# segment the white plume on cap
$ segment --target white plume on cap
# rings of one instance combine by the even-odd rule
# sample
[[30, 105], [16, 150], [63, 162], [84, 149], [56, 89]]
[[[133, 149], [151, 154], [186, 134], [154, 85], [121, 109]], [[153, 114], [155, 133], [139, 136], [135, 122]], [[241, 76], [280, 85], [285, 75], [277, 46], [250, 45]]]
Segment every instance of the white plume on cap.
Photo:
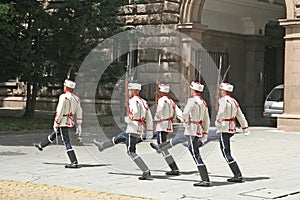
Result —
[[128, 85], [128, 89], [133, 90], [141, 90], [141, 84], [137, 83], [129, 83]]
[[160, 92], [169, 93], [170, 87], [168, 84], [159, 84], [159, 90]]
[[69, 88], [74, 89], [76, 85], [76, 83], [70, 80], [66, 79], [64, 82], [64, 86], [68, 87]]
[[221, 83], [220, 85], [220, 89], [223, 90], [230, 92], [233, 92], [233, 87], [234, 89], [233, 85], [232, 85], [229, 83]]
[[190, 88], [197, 91], [202, 92], [204, 88], [204, 85], [200, 84], [202, 83], [196, 82], [193, 81], [192, 83], [191, 81]]

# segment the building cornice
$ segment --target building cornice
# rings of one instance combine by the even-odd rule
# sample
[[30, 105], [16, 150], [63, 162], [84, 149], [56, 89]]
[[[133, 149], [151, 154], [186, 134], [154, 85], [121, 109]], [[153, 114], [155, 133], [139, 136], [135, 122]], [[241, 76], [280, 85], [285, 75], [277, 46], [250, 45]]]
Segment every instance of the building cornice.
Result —
[[261, 9], [271, 11], [276, 11], [280, 10], [285, 9], [285, 6], [283, 5], [273, 4], [265, 2], [256, 1], [242, 0], [215, 0], [221, 2], [226, 2], [231, 4], [235, 4], [240, 6], [244, 6], [251, 7], [257, 9]]

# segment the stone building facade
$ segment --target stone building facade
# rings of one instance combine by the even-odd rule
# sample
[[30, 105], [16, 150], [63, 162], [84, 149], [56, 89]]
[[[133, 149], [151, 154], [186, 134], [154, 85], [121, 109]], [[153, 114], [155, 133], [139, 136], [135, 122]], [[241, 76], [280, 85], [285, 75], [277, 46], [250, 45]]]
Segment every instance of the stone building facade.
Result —
[[285, 58], [284, 81], [284, 114], [278, 118], [278, 129], [288, 131], [300, 131], [300, 95], [299, 91], [300, 87], [300, 28], [300, 0], [286, 0], [286, 11], [287, 9], [286, 19], [280, 20], [280, 25], [284, 26], [286, 30], [285, 41]]
[[[285, 17], [285, 5], [283, 0], [262, 0], [251, 2], [244, 0], [212, 0], [208, 1], [202, 0], [142, 0], [133, 2], [121, 8], [121, 18], [126, 25], [135, 28], [148, 25], [153, 25], [178, 31], [187, 35], [201, 44], [218, 66], [219, 57], [222, 56], [223, 73], [230, 64], [231, 67], [225, 80], [235, 85], [235, 90], [234, 94], [241, 104], [251, 125], [266, 125], [270, 122], [263, 118], [263, 106], [265, 98], [269, 91], [276, 85], [283, 83], [284, 29], [278, 25], [278, 19]], [[199, 75], [195, 69], [196, 67], [179, 56], [173, 55], [163, 51], [147, 50], [142, 49], [136, 53], [136, 65], [140, 65], [148, 62], [157, 62], [158, 54], [162, 52], [162, 68], [168, 74], [169, 67], [174, 68], [185, 76], [189, 81], [199, 79]], [[188, 42], [177, 41], [173, 48], [181, 48], [185, 58], [192, 60], [201, 58], [201, 52], [197, 52]], [[151, 98], [154, 88], [150, 86], [147, 98]], [[166, 80], [175, 87], [177, 80], [171, 76], [173, 80]], [[143, 41], [137, 41], [137, 45], [143, 45]], [[212, 118], [214, 114], [212, 107], [211, 111]], [[198, 63], [197, 59], [194, 63]]]

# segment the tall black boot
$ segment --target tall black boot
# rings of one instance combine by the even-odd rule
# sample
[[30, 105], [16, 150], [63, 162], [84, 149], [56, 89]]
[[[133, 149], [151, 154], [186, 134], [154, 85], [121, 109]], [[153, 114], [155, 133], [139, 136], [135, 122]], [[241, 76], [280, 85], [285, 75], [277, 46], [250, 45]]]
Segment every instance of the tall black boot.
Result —
[[234, 162], [229, 163], [229, 166], [234, 175], [235, 176], [229, 179], [226, 180], [229, 182], [231, 182], [240, 183], [245, 181], [243, 180], [241, 172], [236, 161], [232, 161]]
[[79, 168], [78, 163], [74, 150], [71, 150], [67, 151], [68, 156], [71, 162], [71, 164], [65, 165], [65, 168]]
[[166, 161], [171, 169], [171, 171], [167, 172], [166, 171], [166, 175], [171, 175], [176, 176], [180, 175], [180, 174], [177, 164], [176, 165], [175, 161], [171, 155], [170, 154], [164, 157]]
[[137, 179], [142, 180], [146, 180], [150, 178], [151, 174], [149, 169], [142, 159], [142, 158], [137, 155], [137, 154], [133, 152], [129, 152], [129, 155], [136, 164], [142, 171], [143, 172], [142, 176]]
[[154, 144], [155, 143], [150, 143], [150, 146], [158, 152], [156, 153], [162, 153], [162, 151], [166, 150], [172, 147], [173, 145], [171, 143], [172, 139], [169, 141], [167, 141], [158, 145]]
[[96, 146], [97, 146], [99, 151], [102, 151], [107, 148], [114, 146], [114, 143], [111, 141], [102, 142], [100, 141], [98, 142], [95, 138], [93, 141]]
[[200, 176], [202, 180], [203, 181], [198, 182], [200, 183], [195, 183], [194, 186], [207, 187], [211, 186], [210, 185], [210, 181], [209, 179], [207, 170], [205, 165], [204, 164], [202, 165], [197, 166], [198, 170], [200, 174]]
[[51, 143], [54, 142], [50, 140], [50, 136], [48, 136], [47, 139], [46, 139], [43, 141], [39, 143], [33, 143], [33, 146], [36, 147], [39, 151], [43, 151], [43, 148], [47, 146]]

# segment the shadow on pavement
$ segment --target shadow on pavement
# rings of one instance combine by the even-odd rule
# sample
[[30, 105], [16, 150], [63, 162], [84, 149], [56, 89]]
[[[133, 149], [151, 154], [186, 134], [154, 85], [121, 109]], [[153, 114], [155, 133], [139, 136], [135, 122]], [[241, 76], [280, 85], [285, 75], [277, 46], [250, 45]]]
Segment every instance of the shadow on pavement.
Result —
[[[245, 181], [246, 182], [257, 181], [262, 180], [266, 180], [271, 178], [269, 177], [243, 177]], [[226, 178], [231, 178], [231, 176], [227, 176], [215, 175], [210, 175], [212, 177], [216, 177], [225, 178], [228, 179]]]
[[[111, 164], [93, 164], [95, 165], [91, 164], [79, 164], [79, 166], [78, 164], [79, 168], [92, 167], [98, 167], [111, 166]], [[63, 166], [67, 164], [68, 163], [55, 163], [43, 162], [43, 164], [56, 165], [63, 165]]]

